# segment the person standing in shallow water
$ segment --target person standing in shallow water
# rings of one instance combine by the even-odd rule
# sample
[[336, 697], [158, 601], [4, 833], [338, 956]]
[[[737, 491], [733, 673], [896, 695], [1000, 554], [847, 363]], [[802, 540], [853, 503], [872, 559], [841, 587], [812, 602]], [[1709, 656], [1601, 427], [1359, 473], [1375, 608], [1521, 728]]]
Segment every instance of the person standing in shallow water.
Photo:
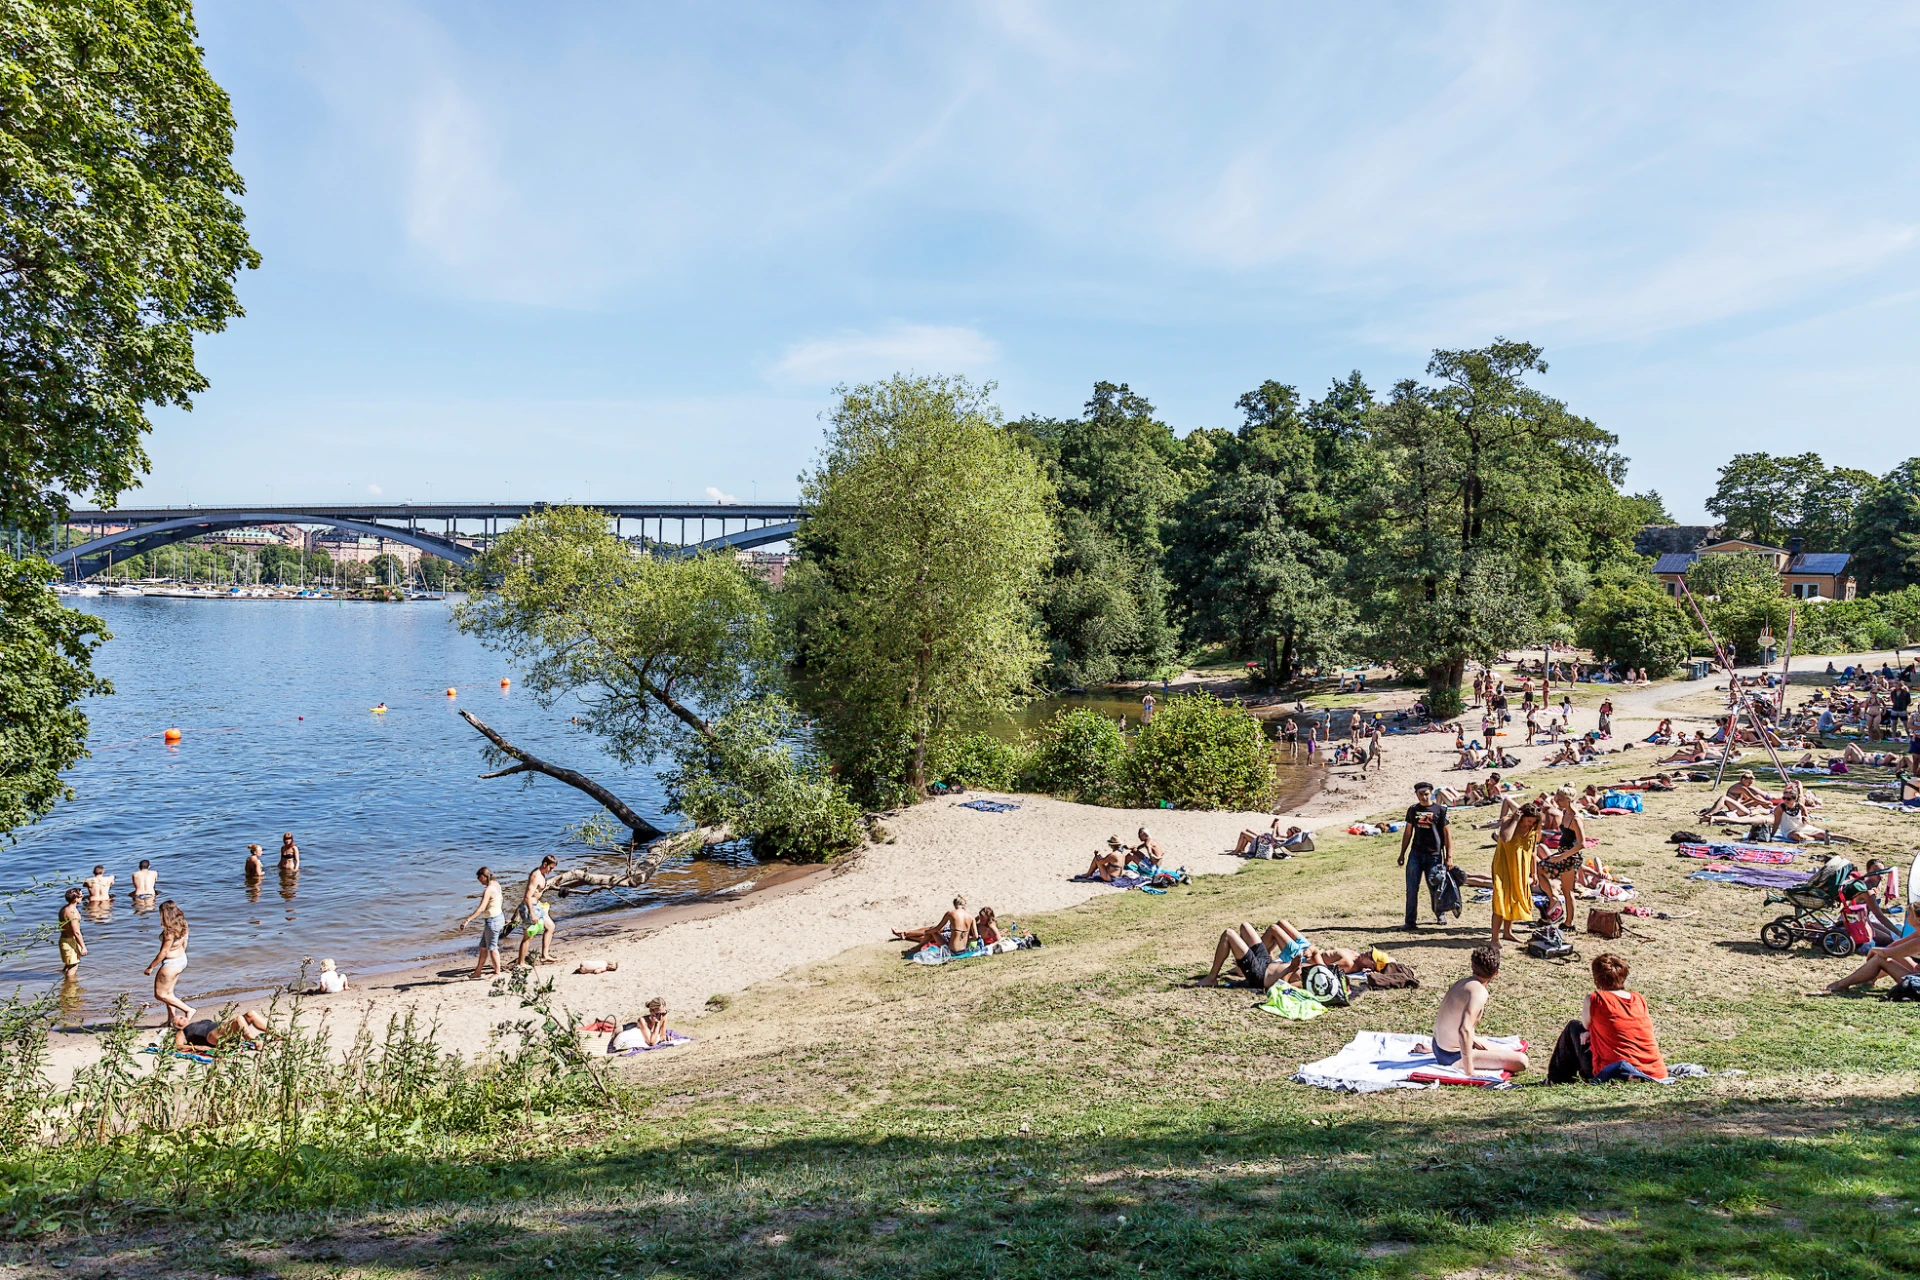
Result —
[[58, 914], [60, 931], [58, 945], [63, 967], [63, 980], [70, 983], [77, 978], [80, 959], [88, 953], [80, 928], [80, 904], [83, 894], [79, 887], [71, 887], [65, 893], [64, 904]]
[[1142, 700], [1142, 716], [1141, 721], [1143, 725], [1151, 723], [1155, 708], [1155, 700], [1149, 691]]

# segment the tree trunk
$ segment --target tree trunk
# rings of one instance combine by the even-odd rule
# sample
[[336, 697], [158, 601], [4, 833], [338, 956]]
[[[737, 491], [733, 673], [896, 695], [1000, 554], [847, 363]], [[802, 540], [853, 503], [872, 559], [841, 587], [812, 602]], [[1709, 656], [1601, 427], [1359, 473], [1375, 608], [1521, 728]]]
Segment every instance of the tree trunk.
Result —
[[665, 833], [643, 818], [602, 785], [579, 771], [549, 763], [515, 746], [468, 711], [460, 710], [459, 715], [491, 742], [502, 753], [519, 762], [512, 767], [480, 775], [484, 779], [529, 772], [540, 773], [580, 790], [596, 800], [619, 821], [629, 827], [634, 846], [646, 841], [658, 841]]
[[1291, 679], [1295, 669], [1295, 632], [1290, 628], [1284, 636], [1284, 646], [1281, 650], [1278, 659], [1279, 668], [1277, 682], [1283, 684]]
[[1456, 715], [1464, 704], [1461, 692], [1466, 660], [1462, 654], [1454, 654], [1442, 660], [1426, 667], [1428, 715], [1435, 720], [1446, 719]]
[[650, 842], [637, 859], [630, 852], [627, 871], [620, 873], [598, 873], [575, 869], [557, 871], [548, 881], [548, 890], [556, 892], [587, 892], [606, 887], [638, 888], [646, 884], [671, 857], [693, 848], [725, 842], [730, 836], [729, 828], [723, 826], [705, 827], [660, 837]]

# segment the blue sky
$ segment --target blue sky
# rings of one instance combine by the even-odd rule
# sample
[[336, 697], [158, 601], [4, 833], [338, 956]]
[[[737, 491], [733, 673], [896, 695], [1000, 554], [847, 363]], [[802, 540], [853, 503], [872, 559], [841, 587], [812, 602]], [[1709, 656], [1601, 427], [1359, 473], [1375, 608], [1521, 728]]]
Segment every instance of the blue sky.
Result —
[[203, 0], [197, 11], [211, 68], [234, 99], [250, 229], [266, 261], [240, 285], [250, 315], [200, 347], [211, 388], [191, 414], [156, 414], [152, 476], [127, 502], [435, 500], [787, 498], [818, 446], [831, 385], [908, 369], [994, 380], [1005, 413], [1076, 413], [1095, 379], [1130, 382], [1178, 429], [1235, 425], [1234, 398], [1269, 377], [1315, 392], [1355, 367], [1378, 389], [1421, 371], [1431, 348], [1524, 337], [1548, 348], [1546, 388], [1621, 437], [1634, 488], [1658, 487], [1681, 519], [1700, 519], [1715, 467], [1739, 449], [1804, 450], [1879, 473], [1919, 450], [1912, 383], [1920, 322], [1919, 10], [1895, 5], [1095, 4], [296, 4]]

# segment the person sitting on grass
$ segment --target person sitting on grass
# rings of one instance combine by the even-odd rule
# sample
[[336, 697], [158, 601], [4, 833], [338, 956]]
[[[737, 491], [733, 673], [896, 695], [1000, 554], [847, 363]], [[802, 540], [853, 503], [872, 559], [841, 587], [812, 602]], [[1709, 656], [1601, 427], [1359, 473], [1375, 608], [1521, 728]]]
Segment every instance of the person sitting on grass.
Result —
[[1264, 991], [1279, 982], [1288, 968], [1309, 944], [1289, 927], [1284, 932], [1278, 923], [1258, 935], [1249, 923], [1242, 923], [1236, 928], [1223, 931], [1219, 939], [1211, 969], [1200, 985], [1210, 987], [1218, 985], [1220, 970], [1230, 958], [1242, 974], [1241, 984], [1255, 990]]
[[917, 948], [932, 945], [944, 945], [955, 955], [967, 950], [972, 937], [973, 919], [966, 911], [967, 902], [963, 895], [956, 895], [951, 909], [934, 925], [918, 929], [896, 930], [891, 933], [894, 939], [915, 943]]
[[1701, 763], [1707, 756], [1707, 745], [1702, 735], [1697, 734], [1693, 740], [1686, 740], [1683, 734], [1674, 751], [1669, 756], [1656, 761], [1657, 764], [1687, 763]]
[[1124, 847], [1116, 836], [1109, 836], [1106, 851], [1097, 851], [1084, 875], [1110, 883], [1122, 871], [1125, 860], [1123, 851]]
[[[1494, 945], [1483, 945], [1469, 953], [1471, 975], [1456, 982], [1443, 997], [1437, 1015], [1430, 1049], [1442, 1067], [1458, 1065], [1465, 1075], [1502, 1071], [1520, 1075], [1530, 1064], [1525, 1051], [1488, 1046], [1477, 1034], [1477, 1026], [1489, 998], [1491, 982], [1499, 975], [1502, 949]], [[1427, 1045], [1415, 1044], [1415, 1053], [1427, 1052]]]
[[1770, 839], [1798, 843], [1826, 842], [1831, 840], [1830, 832], [1810, 823], [1802, 797], [1790, 792], [1772, 809]]
[[223, 1020], [204, 1019], [188, 1022], [176, 1012], [171, 1020], [175, 1050], [183, 1052], [217, 1047], [222, 1041], [236, 1038], [243, 1042], [264, 1039], [270, 1032], [266, 1020], [260, 1015], [251, 1011], [240, 1011]]
[[1569, 1022], [1561, 1033], [1548, 1067], [1548, 1083], [1639, 1081], [1664, 1082], [1669, 1078], [1643, 996], [1623, 989], [1631, 967], [1623, 957], [1604, 952], [1589, 963], [1595, 988], [1586, 998], [1581, 1020]]
[[1855, 986], [1873, 987], [1882, 975], [1896, 981], [1920, 971], [1920, 930], [1886, 946], [1874, 948], [1861, 965], [1845, 977], [1806, 994], [1821, 997], [1837, 994]]

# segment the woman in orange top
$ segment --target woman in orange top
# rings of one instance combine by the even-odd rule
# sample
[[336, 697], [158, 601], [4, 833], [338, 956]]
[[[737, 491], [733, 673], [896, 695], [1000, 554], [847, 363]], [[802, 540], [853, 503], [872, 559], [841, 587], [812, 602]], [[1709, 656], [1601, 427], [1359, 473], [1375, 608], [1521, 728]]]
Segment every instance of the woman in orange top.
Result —
[[1630, 965], [1619, 955], [1603, 953], [1590, 962], [1596, 988], [1586, 999], [1585, 1013], [1594, 1082], [1637, 1080], [1664, 1081], [1669, 1074], [1661, 1057], [1645, 999], [1639, 994], [1623, 990]]

